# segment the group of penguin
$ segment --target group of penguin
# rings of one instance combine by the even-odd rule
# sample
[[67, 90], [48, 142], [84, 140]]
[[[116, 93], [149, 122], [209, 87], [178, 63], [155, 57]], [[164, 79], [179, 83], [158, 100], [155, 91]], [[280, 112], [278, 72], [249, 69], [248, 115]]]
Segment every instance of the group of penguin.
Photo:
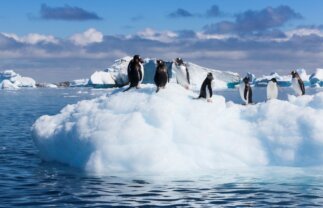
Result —
[[[129, 87], [124, 90], [124, 92], [132, 88], [140, 88], [140, 84], [142, 83], [144, 77], [144, 73], [143, 60], [139, 55], [135, 55], [129, 64], [127, 70], [129, 82]], [[177, 83], [181, 85], [186, 89], [189, 89], [190, 83], [190, 76], [189, 71], [187, 66], [181, 58], [176, 58], [174, 61], [176, 77]], [[154, 77], [154, 81], [157, 88], [156, 93], [161, 89], [164, 89], [166, 85], [169, 81], [169, 77], [166, 64], [163, 60], [158, 59], [156, 62], [157, 64], [155, 73]], [[208, 73], [206, 77], [201, 86], [199, 95], [196, 99], [204, 98], [209, 102], [211, 102], [211, 98], [213, 94], [212, 86], [212, 82], [214, 78], [212, 73]], [[245, 77], [240, 84], [239, 89], [240, 95], [245, 105], [253, 103], [252, 98], [252, 88], [250, 84], [250, 77]], [[304, 84], [298, 73], [295, 71], [291, 71], [292, 79], [292, 86], [295, 92], [299, 96], [305, 94], [305, 89]], [[278, 87], [276, 78], [272, 78], [268, 83], [267, 88], [267, 100], [277, 99], [278, 95]]]
[[[245, 77], [240, 84], [239, 88], [240, 96], [244, 103], [245, 104], [251, 104], [253, 103], [252, 98], [252, 89], [250, 85], [250, 79], [249, 77]], [[302, 80], [300, 76], [296, 71], [292, 71], [291, 73], [292, 77], [292, 87], [294, 90], [297, 96], [300, 96], [305, 94], [305, 88], [304, 83]], [[267, 100], [276, 99], [277, 99], [278, 95], [278, 90], [277, 79], [273, 78], [268, 82], [267, 87]]]

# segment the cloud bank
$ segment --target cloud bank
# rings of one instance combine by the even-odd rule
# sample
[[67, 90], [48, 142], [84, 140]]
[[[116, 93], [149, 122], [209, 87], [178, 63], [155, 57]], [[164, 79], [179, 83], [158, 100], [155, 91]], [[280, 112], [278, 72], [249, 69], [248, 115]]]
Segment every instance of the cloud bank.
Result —
[[[220, 20], [208, 18], [215, 23], [206, 25], [199, 30], [186, 29], [182, 30], [158, 30], [148, 27], [127, 35], [106, 35], [94, 27], [79, 33], [72, 34], [68, 37], [62, 38], [46, 34], [31, 33], [22, 36], [8, 32], [0, 32], [0, 69], [13, 69], [19, 72], [29, 69], [36, 73], [27, 75], [31, 76], [35, 75], [37, 80], [47, 80], [46, 74], [48, 71], [61, 72], [64, 68], [64, 80], [69, 79], [87, 77], [94, 71], [104, 69], [116, 59], [128, 55], [139, 54], [143, 57], [156, 57], [168, 60], [180, 57], [203, 66], [223, 70], [228, 70], [244, 74], [248, 71], [257, 74], [268, 74], [274, 71], [285, 74], [296, 68], [304, 68], [312, 71], [323, 66], [323, 27], [319, 25], [288, 27], [286, 25], [303, 17], [301, 14], [287, 6], [269, 7], [258, 10], [250, 10], [236, 14], [232, 20]], [[222, 14], [220, 10], [215, 4], [205, 14], [212, 18]], [[186, 14], [179, 9], [176, 15]], [[67, 5], [65, 8], [78, 10]], [[67, 72], [71, 74], [71, 78], [66, 76]], [[56, 80], [62, 80], [59, 74]], [[41, 73], [43, 77], [39, 77]]]

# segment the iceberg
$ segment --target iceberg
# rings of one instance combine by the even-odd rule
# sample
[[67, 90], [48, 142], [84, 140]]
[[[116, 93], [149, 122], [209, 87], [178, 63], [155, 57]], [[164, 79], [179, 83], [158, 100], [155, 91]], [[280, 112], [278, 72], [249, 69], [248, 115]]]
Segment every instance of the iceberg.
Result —
[[37, 82], [36, 87], [41, 88], [57, 88], [59, 87], [55, 84], [49, 83], [38, 83]]
[[225, 101], [224, 97], [215, 95], [211, 104], [202, 99], [198, 100], [191, 99], [198, 95], [174, 83], [170, 83], [163, 92], [155, 93], [155, 86], [151, 84], [143, 84], [141, 89], [121, 93], [119, 89], [110, 90], [109, 94], [90, 100], [85, 100], [65, 107], [56, 115], [45, 115], [38, 118], [32, 127], [32, 137], [42, 159], [49, 161], [56, 161], [91, 172], [101, 174], [135, 173], [156, 174], [164, 174], [177, 172], [212, 171], [219, 168], [266, 166], [310, 166], [323, 164], [323, 119], [323, 93], [296, 97], [291, 95], [287, 101], [279, 100], [273, 100], [253, 105], [244, 106]]
[[34, 79], [28, 77], [24, 77], [16, 73], [12, 70], [6, 70], [2, 72], [0, 72], [0, 83], [1, 89], [15, 89], [27, 87], [34, 88], [36, 87], [36, 83]]
[[[120, 87], [124, 86], [128, 84], [127, 68], [130, 61], [131, 61], [132, 57], [128, 56], [123, 58], [116, 60], [112, 66], [103, 71], [98, 71], [91, 75], [89, 85], [96, 87], [111, 87], [116, 86]], [[214, 89], [219, 89], [232, 88], [239, 83], [239, 75], [236, 73], [224, 71], [217, 70], [204, 67], [198, 65], [190, 62], [186, 62], [190, 72], [191, 84], [194, 90], [199, 90], [201, 84], [205, 78], [208, 72], [212, 72], [215, 79], [214, 82]], [[153, 84], [154, 82], [153, 78], [155, 73], [156, 65], [156, 58], [145, 58], [144, 61], [144, 74], [145, 74], [143, 82], [145, 84]], [[176, 82], [173, 69], [173, 65], [172, 61], [164, 61], [168, 69], [168, 73], [170, 78], [170, 82]]]
[[78, 80], [74, 80], [69, 83], [69, 86], [72, 87], [88, 87], [89, 85], [89, 79], [76, 79]]
[[255, 79], [255, 86], [258, 87], [266, 87], [268, 83], [272, 78], [276, 78], [278, 86], [283, 87], [287, 87], [291, 86], [291, 82], [292, 78], [291, 75], [282, 76], [275, 72], [274, 72], [269, 75], [264, 75]]
[[1, 89], [11, 90], [18, 89], [19, 87], [13, 84], [11, 81], [7, 80], [3, 80], [0, 84], [1, 85]]
[[323, 69], [317, 68], [319, 69], [316, 69], [315, 73], [314, 73], [309, 77], [310, 83], [312, 87], [323, 87]]

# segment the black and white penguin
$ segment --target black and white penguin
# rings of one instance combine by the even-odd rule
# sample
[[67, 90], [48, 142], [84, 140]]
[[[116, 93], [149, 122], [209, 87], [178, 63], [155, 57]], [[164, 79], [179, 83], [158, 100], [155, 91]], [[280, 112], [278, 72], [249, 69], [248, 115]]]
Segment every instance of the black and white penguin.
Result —
[[189, 89], [190, 85], [190, 76], [188, 68], [186, 64], [184, 63], [182, 58], [176, 58], [174, 62], [174, 66], [173, 68], [175, 72], [176, 76], [177, 83], [183, 86], [184, 88]]
[[212, 73], [208, 73], [207, 76], [203, 82], [200, 89], [200, 93], [198, 98], [197, 99], [203, 98], [207, 99], [208, 102], [211, 102], [211, 98], [213, 94], [212, 87], [213, 75]]
[[166, 65], [164, 61], [160, 60], [155, 61], [157, 62], [156, 73], [155, 71], [154, 81], [157, 87], [156, 93], [158, 92], [160, 88], [165, 88], [166, 85], [169, 80], [169, 78]]
[[243, 100], [246, 105], [252, 103], [252, 89], [249, 82], [249, 78], [247, 77], [245, 77], [240, 84], [239, 89], [241, 99]]
[[300, 96], [305, 94], [305, 90], [304, 83], [297, 72], [296, 71], [292, 71], [291, 73], [292, 77], [292, 86], [297, 96]]
[[142, 64], [143, 62], [139, 55], [135, 55], [131, 61], [129, 63], [127, 71], [128, 75], [128, 78], [130, 85], [125, 91], [126, 91], [134, 87], [139, 88], [144, 76], [144, 68]]
[[273, 78], [268, 82], [267, 87], [267, 100], [276, 99], [277, 99], [278, 95], [278, 89], [277, 82], [276, 78]]

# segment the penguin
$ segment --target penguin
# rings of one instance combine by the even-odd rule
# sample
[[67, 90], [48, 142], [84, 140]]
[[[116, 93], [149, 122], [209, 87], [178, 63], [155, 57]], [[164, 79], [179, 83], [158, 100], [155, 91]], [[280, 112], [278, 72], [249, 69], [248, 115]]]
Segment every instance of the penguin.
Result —
[[155, 61], [157, 62], [156, 73], [155, 71], [154, 81], [157, 87], [156, 94], [160, 89], [161, 88], [165, 88], [166, 85], [169, 80], [169, 78], [166, 65], [164, 61], [160, 60]]
[[267, 87], [267, 100], [276, 99], [277, 99], [278, 95], [278, 89], [277, 82], [276, 78], [273, 78], [268, 82]]
[[212, 87], [213, 75], [212, 73], [208, 73], [207, 76], [203, 82], [200, 89], [200, 93], [198, 98], [195, 99], [198, 99], [203, 98], [207, 99], [208, 102], [212, 102], [211, 101], [210, 97], [211, 98], [213, 94]]
[[246, 105], [252, 103], [252, 89], [249, 82], [249, 78], [247, 77], [245, 77], [240, 84], [239, 89], [241, 99], [243, 100]]
[[124, 92], [134, 87], [139, 88], [144, 76], [144, 68], [142, 64], [143, 62], [139, 55], [135, 55], [131, 61], [129, 63], [127, 70], [129, 83], [130, 83], [129, 87], [125, 90], [124, 91]]
[[296, 71], [292, 71], [291, 73], [292, 77], [292, 86], [297, 96], [300, 96], [305, 94], [305, 90], [304, 83], [297, 72]]
[[182, 85], [185, 89], [189, 89], [190, 85], [190, 76], [189, 71], [187, 65], [183, 62], [182, 58], [176, 58], [174, 62], [175, 68], [174, 66], [174, 70], [176, 74], [176, 79], [178, 84]]

